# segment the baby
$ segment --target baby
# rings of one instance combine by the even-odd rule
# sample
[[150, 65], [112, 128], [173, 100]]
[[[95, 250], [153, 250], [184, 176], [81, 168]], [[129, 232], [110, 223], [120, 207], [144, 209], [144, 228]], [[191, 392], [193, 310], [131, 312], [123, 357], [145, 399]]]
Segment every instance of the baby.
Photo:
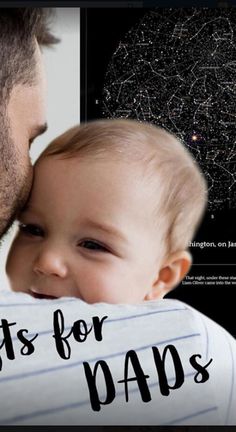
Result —
[[160, 299], [178, 284], [191, 267], [191, 257], [187, 249], [203, 213], [206, 200], [206, 185], [197, 165], [182, 144], [173, 136], [161, 128], [131, 120], [116, 119], [94, 121], [85, 125], [74, 127], [57, 138], [49, 145], [36, 162], [34, 182], [29, 201], [19, 216], [19, 230], [9, 252], [6, 269], [13, 290], [28, 293], [37, 298], [53, 299], [64, 296], [77, 297], [89, 303], [101, 302], [114, 303], [138, 303], [144, 300]]

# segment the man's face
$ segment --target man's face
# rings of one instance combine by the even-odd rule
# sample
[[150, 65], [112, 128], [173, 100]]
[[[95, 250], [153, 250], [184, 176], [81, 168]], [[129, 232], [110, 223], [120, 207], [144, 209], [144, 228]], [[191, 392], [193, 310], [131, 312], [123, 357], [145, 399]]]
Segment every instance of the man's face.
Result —
[[37, 298], [46, 298], [68, 296], [78, 297], [89, 303], [99, 302], [118, 303], [135, 303], [143, 301], [155, 282], [161, 262], [162, 252], [160, 237], [154, 221], [153, 191], [147, 181], [143, 179], [139, 169], [131, 164], [123, 161], [95, 160], [87, 158], [60, 159], [54, 156], [43, 159], [36, 165], [33, 188], [29, 201], [19, 217], [20, 224], [19, 231], [12, 245], [7, 264], [7, 271], [12, 287], [15, 291], [22, 291], [30, 294]]
[[32, 86], [19, 84], [14, 86], [11, 92], [6, 111], [1, 115], [0, 148], [0, 237], [5, 233], [12, 222], [17, 212], [24, 204], [28, 196], [32, 182], [32, 168], [29, 156], [29, 147], [33, 140], [41, 133], [45, 130], [45, 78], [41, 54], [38, 45], [35, 52], [36, 60], [36, 83]]

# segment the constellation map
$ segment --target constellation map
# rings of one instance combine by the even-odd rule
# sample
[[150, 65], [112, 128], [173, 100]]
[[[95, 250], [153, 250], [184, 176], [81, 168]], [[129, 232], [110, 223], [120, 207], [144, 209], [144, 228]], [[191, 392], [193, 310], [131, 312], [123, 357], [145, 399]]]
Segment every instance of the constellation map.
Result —
[[102, 115], [111, 118], [120, 117], [135, 118], [141, 121], [148, 121], [163, 127], [177, 135], [188, 147], [200, 165], [208, 181], [209, 193], [209, 210], [215, 210], [236, 208], [236, 139], [235, 135], [236, 101], [236, 9], [223, 9], [193, 8], [191, 9], [161, 9], [149, 10], [137, 25], [129, 30], [119, 43], [109, 63], [105, 77], [102, 100]]

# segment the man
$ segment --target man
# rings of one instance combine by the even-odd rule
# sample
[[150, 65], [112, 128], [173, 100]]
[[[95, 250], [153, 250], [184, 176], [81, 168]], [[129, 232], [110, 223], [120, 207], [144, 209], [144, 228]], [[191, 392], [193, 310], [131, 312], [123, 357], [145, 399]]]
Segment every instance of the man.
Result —
[[58, 41], [55, 37], [51, 35], [47, 28], [48, 10], [36, 8], [13, 9], [0, 9], [0, 63], [1, 67], [0, 80], [0, 199], [0, 238], [5, 233], [13, 221], [17, 211], [22, 207], [28, 196], [32, 181], [32, 168], [29, 157], [29, 148], [34, 139], [46, 130], [45, 105], [45, 77], [40, 46], [49, 45]]

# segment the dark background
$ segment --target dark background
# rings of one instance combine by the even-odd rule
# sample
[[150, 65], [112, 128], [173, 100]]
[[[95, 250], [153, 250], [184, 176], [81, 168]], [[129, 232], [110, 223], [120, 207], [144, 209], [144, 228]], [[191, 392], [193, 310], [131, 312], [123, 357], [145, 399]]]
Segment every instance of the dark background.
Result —
[[[132, 2], [127, 2], [131, 7], [99, 8], [93, 8], [81, 9], [81, 121], [86, 121], [102, 117], [100, 103], [106, 69], [112, 55], [117, 47], [119, 42], [130, 28], [137, 23], [147, 10], [139, 7], [132, 7]], [[187, 285], [181, 284], [178, 288], [168, 295], [168, 297], [175, 298], [188, 303], [220, 324], [236, 337], [235, 300], [236, 285], [204, 285], [191, 284]], [[236, 276], [236, 248], [220, 248], [191, 248], [194, 264], [188, 276], [205, 275], [224, 276], [231, 275]], [[210, 242], [236, 242], [236, 209], [222, 211], [207, 212], [194, 240]], [[221, 2], [211, 1], [200, 1], [197, 6], [195, 1], [169, 1], [141, 2], [146, 4], [165, 7], [204, 6], [215, 7]], [[236, 5], [236, 1], [231, 1], [229, 5]]]

